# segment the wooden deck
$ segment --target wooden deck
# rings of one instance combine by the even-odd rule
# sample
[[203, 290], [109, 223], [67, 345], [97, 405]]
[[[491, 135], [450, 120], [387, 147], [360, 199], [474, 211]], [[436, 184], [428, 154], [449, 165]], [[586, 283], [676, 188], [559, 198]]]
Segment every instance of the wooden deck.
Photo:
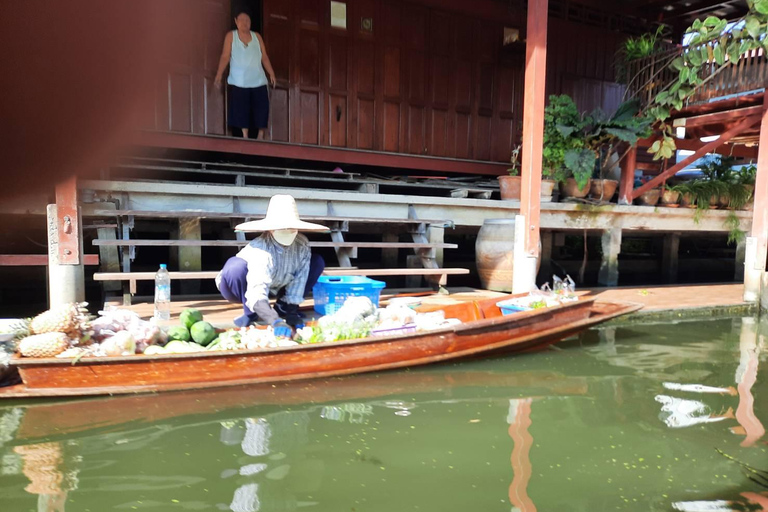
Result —
[[[753, 310], [753, 305], [746, 303], [742, 300], [743, 284], [708, 284], [704, 285], [637, 287], [596, 288], [584, 290], [582, 294], [595, 297], [599, 300], [643, 303], [644, 309], [630, 316], [635, 319], [647, 318], [670, 319], [692, 316], [709, 316], [717, 314], [745, 314]], [[238, 305], [221, 300], [207, 298], [178, 300], [172, 302], [170, 324], [175, 324], [181, 311], [187, 308], [196, 308], [202, 312], [206, 320], [218, 327], [232, 327], [232, 319], [242, 314], [242, 308]], [[493, 291], [464, 288], [449, 288], [450, 295], [437, 295], [423, 298], [427, 302], [443, 305], [470, 300], [477, 300], [505, 295]], [[127, 307], [147, 320], [153, 315], [153, 303], [144, 301]], [[382, 303], [399, 293], [420, 293], [414, 290], [385, 290], [381, 297]], [[301, 305], [311, 311], [313, 301], [306, 301]], [[423, 294], [432, 293], [427, 290], [422, 290]]]

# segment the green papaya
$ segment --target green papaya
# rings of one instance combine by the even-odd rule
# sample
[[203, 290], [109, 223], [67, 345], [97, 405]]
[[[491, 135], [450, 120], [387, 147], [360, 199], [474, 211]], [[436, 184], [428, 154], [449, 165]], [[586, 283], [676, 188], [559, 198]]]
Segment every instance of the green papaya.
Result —
[[201, 312], [196, 309], [188, 308], [183, 311], [180, 315], [180, 321], [187, 329], [191, 329], [194, 324], [203, 320], [203, 316]]

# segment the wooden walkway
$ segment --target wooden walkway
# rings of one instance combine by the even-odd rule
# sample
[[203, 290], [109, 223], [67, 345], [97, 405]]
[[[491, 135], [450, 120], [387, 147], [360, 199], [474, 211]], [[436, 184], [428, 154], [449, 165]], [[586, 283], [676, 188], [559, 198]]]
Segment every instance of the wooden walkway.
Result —
[[[742, 300], [743, 284], [706, 284], [704, 285], [636, 287], [596, 288], [582, 291], [585, 295], [594, 296], [600, 299], [642, 303], [645, 307], [632, 317], [637, 320], [668, 320], [693, 316], [701, 316], [749, 314], [754, 313], [754, 306], [746, 303]], [[206, 320], [218, 327], [232, 327], [232, 319], [242, 314], [242, 307], [225, 301], [208, 299], [173, 300], [171, 309], [172, 317], [170, 324], [175, 324], [178, 320], [178, 316], [185, 308], [196, 308], [202, 312]], [[432, 302], [445, 303], [455, 301], [475, 300], [504, 295], [496, 292], [466, 288], [449, 288], [450, 294], [433, 296], [423, 299]], [[151, 318], [153, 311], [153, 303], [141, 302], [128, 307], [146, 319]], [[413, 290], [385, 290], [381, 297], [383, 302], [399, 293], [419, 293]], [[311, 309], [312, 301], [306, 301], [302, 306]], [[433, 292], [422, 290], [425, 294]]]

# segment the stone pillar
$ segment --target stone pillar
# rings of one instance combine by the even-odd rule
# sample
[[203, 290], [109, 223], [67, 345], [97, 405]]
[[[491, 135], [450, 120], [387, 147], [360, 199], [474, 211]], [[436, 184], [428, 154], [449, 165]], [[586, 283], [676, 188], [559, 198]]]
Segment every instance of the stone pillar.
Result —
[[619, 277], [618, 258], [621, 246], [622, 232], [621, 228], [613, 228], [604, 231], [601, 238], [603, 255], [598, 277], [598, 283], [605, 286], [617, 286]]
[[[202, 270], [201, 261], [201, 246], [180, 246], [178, 249], [178, 259], [179, 271], [198, 271]], [[201, 218], [183, 218], [179, 220], [179, 240], [201, 240]], [[200, 293], [200, 282], [197, 280], [181, 280], [180, 287], [180, 291], [182, 295], [194, 295]]]
[[[48, 257], [49, 307], [74, 302], [81, 302], [85, 300], [84, 279], [84, 267], [82, 257], [77, 264], [61, 264], [59, 258], [58, 210], [56, 204], [49, 204], [47, 208], [48, 240]], [[77, 214], [78, 232], [82, 234], [82, 227], [80, 223], [81, 216]], [[80, 237], [80, 255], [83, 255], [82, 237]]]
[[678, 266], [680, 233], [672, 233], [664, 236], [663, 244], [662, 267], [662, 274], [665, 282], [672, 283], [677, 281], [678, 273]]
[[745, 267], [746, 245], [746, 239], [742, 238], [737, 244], [736, 249], [735, 261], [734, 280], [739, 282], [743, 282], [745, 277]]
[[762, 277], [765, 272], [764, 268], [765, 262], [763, 261], [762, 265], [758, 264], [758, 239], [755, 237], [747, 237], [745, 243], [744, 286], [744, 293], [743, 298], [745, 302], [756, 302], [760, 301]]
[[537, 271], [538, 258], [535, 254], [531, 255], [527, 252], [525, 238], [527, 224], [523, 216], [517, 215], [515, 219], [514, 260], [512, 290], [512, 294], [527, 293], [535, 286]]

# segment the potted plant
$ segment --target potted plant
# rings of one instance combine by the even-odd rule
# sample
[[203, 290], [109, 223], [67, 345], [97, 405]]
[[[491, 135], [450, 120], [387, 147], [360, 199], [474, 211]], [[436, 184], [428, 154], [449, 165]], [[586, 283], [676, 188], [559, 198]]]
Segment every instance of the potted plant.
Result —
[[660, 202], [663, 206], [675, 208], [679, 206], [680, 192], [673, 187], [666, 184], [664, 184], [661, 191]]
[[661, 188], [654, 188], [646, 191], [637, 198], [638, 204], [648, 206], [655, 206], [658, 204], [661, 194]]
[[564, 95], [556, 98], [559, 116], [555, 116], [555, 129], [562, 140], [566, 142], [562, 159], [565, 171], [562, 189], [566, 196], [583, 197], [589, 192], [593, 199], [607, 201], [611, 199], [618, 185], [618, 181], [610, 178], [625, 154], [636, 144], [638, 139], [650, 135], [650, 119], [638, 116], [640, 103], [634, 100], [623, 103], [612, 116], [608, 116], [598, 108], [589, 115], [579, 115], [575, 105], [570, 97]]
[[748, 195], [749, 196], [742, 208], [751, 210], [753, 205], [754, 195], [754, 188], [756, 179], [757, 167], [752, 164], [742, 167], [736, 174], [736, 181], [741, 184]]
[[507, 175], [498, 176], [498, 178], [500, 189], [500, 195], [502, 200], [520, 200], [521, 194], [521, 183], [519, 157], [521, 146], [517, 145], [512, 149], [510, 161], [511, 166], [507, 171]]
[[549, 101], [544, 113], [543, 175], [560, 184], [561, 194], [565, 197], [585, 197], [589, 189], [589, 180], [593, 169], [585, 171], [578, 170], [575, 172], [566, 165], [565, 158], [567, 152], [584, 148], [585, 144], [579, 133], [583, 121], [573, 100], [567, 95], [554, 95], [549, 97]]

